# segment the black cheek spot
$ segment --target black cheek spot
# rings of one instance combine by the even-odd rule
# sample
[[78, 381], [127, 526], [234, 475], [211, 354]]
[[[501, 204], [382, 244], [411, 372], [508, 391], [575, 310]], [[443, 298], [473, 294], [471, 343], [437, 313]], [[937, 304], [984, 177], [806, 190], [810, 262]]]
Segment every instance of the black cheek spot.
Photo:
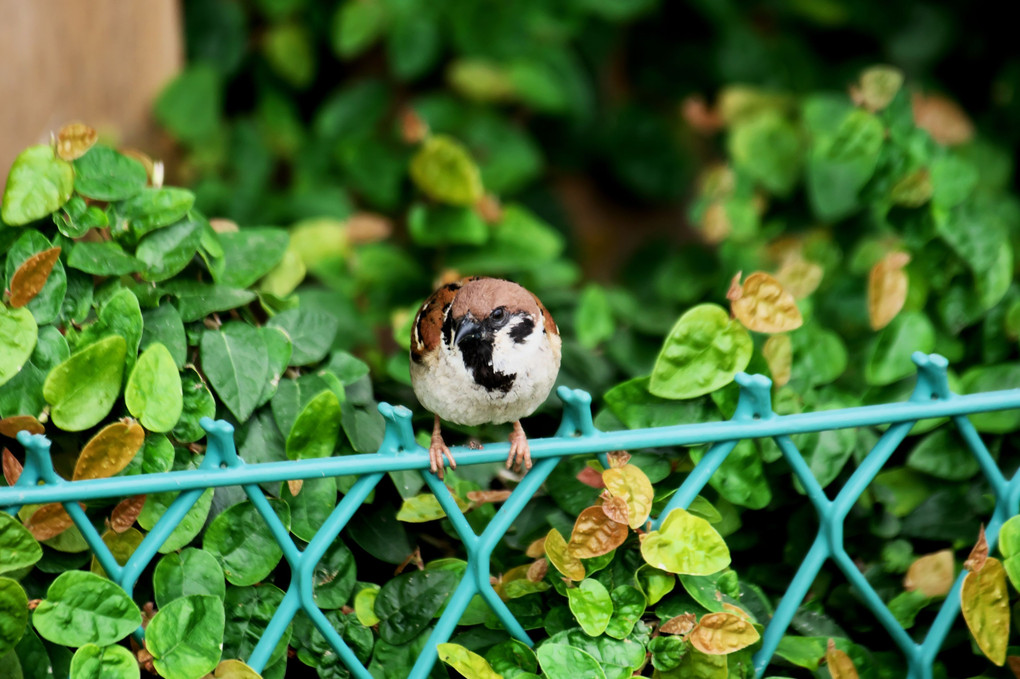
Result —
[[512, 389], [517, 374], [509, 374], [500, 372], [493, 369], [492, 362], [493, 347], [491, 341], [477, 340], [469, 340], [461, 343], [460, 348], [465, 367], [470, 371], [475, 382], [490, 392], [499, 391], [505, 394]]
[[452, 314], [446, 313], [443, 324], [441, 329], [444, 340], [447, 345], [452, 345], [454, 334], [454, 322]]
[[510, 336], [513, 341], [518, 344], [525, 342], [534, 330], [534, 322], [529, 318], [524, 318], [510, 330]]

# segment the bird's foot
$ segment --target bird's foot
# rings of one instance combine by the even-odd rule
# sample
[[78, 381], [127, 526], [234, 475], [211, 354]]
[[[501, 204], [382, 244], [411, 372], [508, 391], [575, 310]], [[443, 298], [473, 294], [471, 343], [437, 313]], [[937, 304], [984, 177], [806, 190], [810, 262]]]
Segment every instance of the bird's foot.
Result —
[[516, 472], [520, 473], [529, 469], [532, 467], [532, 462], [529, 443], [519, 421], [514, 423], [514, 428], [509, 437], [510, 443], [510, 449], [506, 463], [506, 468], [509, 469], [513, 468]]
[[429, 450], [430, 467], [432, 472], [436, 474], [439, 479], [444, 479], [445, 465], [444, 456], [449, 462], [451, 470], [456, 468], [456, 463], [449, 448], [445, 443], [440, 432], [438, 417], [432, 435]]

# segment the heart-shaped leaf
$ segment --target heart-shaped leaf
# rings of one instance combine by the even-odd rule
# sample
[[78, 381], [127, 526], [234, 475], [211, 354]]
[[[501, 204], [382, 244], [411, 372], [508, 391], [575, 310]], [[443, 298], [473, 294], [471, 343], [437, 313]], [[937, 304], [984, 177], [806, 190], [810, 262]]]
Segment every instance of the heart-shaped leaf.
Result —
[[55, 579], [47, 590], [45, 598], [34, 611], [32, 618], [33, 625], [42, 637], [58, 645], [78, 647], [91, 643], [103, 646], [115, 643], [137, 629], [141, 623], [141, 615], [137, 606], [121, 587], [107, 579], [90, 572], [75, 570], [62, 573]]
[[130, 413], [139, 420], [147, 430], [160, 433], [170, 431], [177, 423], [181, 416], [183, 408], [183, 396], [181, 376], [169, 351], [164, 345], [157, 342], [149, 346], [139, 357], [129, 377], [125, 390], [125, 403]]
[[26, 308], [12, 309], [0, 302], [0, 385], [4, 384], [17, 375], [32, 354], [38, 338], [38, 326], [30, 311]]
[[144, 429], [136, 422], [128, 420], [111, 424], [99, 431], [85, 446], [80, 454], [74, 469], [73, 480], [108, 478], [118, 473], [128, 465], [142, 447], [145, 437]]
[[55, 156], [53, 148], [47, 144], [28, 147], [17, 156], [9, 172], [0, 210], [4, 223], [13, 226], [23, 225], [50, 214], [59, 208], [71, 197], [74, 181], [74, 170], [70, 163]]
[[223, 602], [219, 597], [206, 595], [192, 595], [174, 600], [158, 611], [146, 627], [146, 648], [152, 654], [154, 667], [162, 676], [183, 679], [199, 679], [214, 670], [219, 663], [225, 623], [225, 614]]
[[126, 352], [126, 341], [119, 335], [111, 335], [70, 356], [51, 371], [43, 386], [43, 396], [51, 406], [52, 420], [56, 426], [66, 431], [80, 431], [94, 426], [108, 414], [120, 393]]
[[717, 531], [704, 519], [696, 516], [681, 508], [676, 508], [671, 511], [658, 530], [652, 531], [645, 536], [641, 544], [641, 553], [647, 563], [654, 567], [668, 572], [695, 575], [710, 575], [723, 569], [731, 563], [729, 549]]

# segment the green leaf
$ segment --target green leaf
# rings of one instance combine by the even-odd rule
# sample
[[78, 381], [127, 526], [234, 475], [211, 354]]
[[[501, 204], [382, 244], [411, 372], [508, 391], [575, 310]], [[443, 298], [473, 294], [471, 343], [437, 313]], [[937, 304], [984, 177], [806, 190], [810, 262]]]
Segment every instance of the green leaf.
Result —
[[485, 654], [485, 659], [495, 671], [501, 674], [507, 679], [513, 679], [518, 676], [522, 679], [530, 679], [538, 670], [538, 661], [535, 651], [517, 639], [509, 639], [490, 648]]
[[786, 117], [776, 110], [768, 109], [756, 115], [737, 122], [732, 129], [728, 142], [729, 152], [737, 168], [745, 171], [756, 181], [772, 193], [785, 197], [792, 191], [799, 177], [802, 163], [802, 144], [800, 132]]
[[888, 608], [899, 624], [905, 629], [910, 629], [914, 624], [917, 615], [933, 600], [919, 590], [901, 592], [888, 602]]
[[195, 195], [188, 190], [174, 187], [158, 188], [149, 187], [117, 205], [117, 221], [112, 230], [114, 235], [118, 237], [129, 233], [137, 240], [150, 232], [175, 223], [184, 218], [195, 202]]
[[[772, 493], [765, 475], [761, 457], [753, 441], [745, 439], [737, 444], [710, 479], [710, 483], [722, 497], [736, 505], [754, 509], [764, 509], [772, 499]], [[691, 457], [695, 464], [699, 463], [704, 455], [704, 449], [691, 449]]]
[[32, 618], [33, 625], [42, 637], [56, 644], [78, 647], [90, 643], [106, 646], [123, 638], [141, 626], [141, 615], [137, 606], [120, 586], [103, 577], [90, 572], [74, 570], [62, 573], [50, 585], [43, 600], [34, 611]]
[[192, 595], [187, 597], [176, 599], [158, 611], [146, 627], [146, 648], [153, 655], [155, 668], [163, 676], [178, 679], [199, 679], [212, 671], [219, 662], [224, 631], [225, 617], [223, 601], [216, 596]]
[[337, 317], [322, 313], [298, 308], [285, 311], [273, 317], [267, 325], [284, 331], [291, 341], [292, 351], [289, 365], [294, 366], [303, 366], [319, 362], [325, 357], [332, 345], [338, 329]]
[[[961, 379], [961, 392], [968, 394], [1013, 389], [1020, 383], [1020, 363], [1012, 362], [988, 366], [975, 366], [966, 371]], [[1020, 427], [1020, 412], [1013, 410], [979, 413], [968, 417], [978, 431], [990, 433], [1010, 433]]]
[[[203, 548], [214, 556], [222, 566], [227, 581], [235, 585], [250, 585], [261, 581], [269, 575], [282, 558], [283, 551], [256, 507], [251, 502], [241, 502], [230, 507], [221, 513], [210, 523], [203, 536]], [[276, 499], [268, 499], [270, 505], [285, 527], [289, 529], [290, 511], [286, 503]]]
[[387, 19], [387, 12], [385, 3], [378, 0], [363, 0], [358, 2], [339, 5], [332, 23], [331, 40], [334, 52], [344, 60], [350, 59], [364, 52], [384, 33]]
[[954, 154], [946, 154], [932, 161], [929, 170], [929, 174], [932, 187], [932, 203], [939, 208], [949, 209], [967, 200], [977, 185], [979, 178], [978, 170], [971, 162]]
[[65, 338], [58, 328], [52, 325], [48, 325], [39, 329], [39, 336], [34, 350], [30, 359], [35, 366], [45, 371], [50, 370], [70, 356], [69, 346]]
[[642, 617], [647, 607], [647, 599], [640, 589], [630, 585], [620, 585], [610, 592], [612, 607], [612, 614], [605, 631], [607, 635], [616, 639], [626, 639], [631, 633], [635, 625]]
[[865, 364], [864, 376], [867, 383], [873, 385], [886, 385], [913, 374], [917, 368], [911, 360], [911, 355], [916, 351], [927, 353], [933, 350], [935, 342], [934, 328], [928, 318], [921, 311], [905, 311], [898, 314], [889, 325], [882, 329], [870, 346]]
[[648, 392], [650, 377], [638, 377], [619, 384], [606, 391], [603, 397], [610, 411], [628, 428], [635, 429], [681, 424], [700, 423], [720, 420], [719, 410], [708, 397], [677, 401], [654, 396]]
[[579, 649], [563, 644], [546, 642], [537, 648], [537, 656], [544, 674], [549, 679], [575, 679], [581, 676], [592, 679], [606, 679], [606, 674], [598, 662], [590, 655]]
[[484, 191], [479, 170], [466, 148], [453, 138], [445, 135], [432, 135], [426, 139], [419, 150], [411, 160], [410, 169], [411, 178], [424, 193], [436, 201], [452, 205], [471, 206], [481, 199]]
[[74, 190], [79, 194], [95, 200], [110, 202], [124, 200], [140, 192], [147, 185], [147, 171], [141, 162], [123, 155], [108, 146], [97, 144], [79, 158], [73, 161], [74, 169]]
[[803, 326], [790, 334], [793, 356], [792, 377], [798, 384], [815, 385], [823, 385], [834, 381], [846, 371], [848, 364], [848, 354], [846, 346], [838, 334], [809, 321]]
[[157, 564], [153, 573], [152, 582], [155, 600], [157, 608], [164, 608], [170, 601], [193, 595], [211, 595], [223, 599], [226, 592], [223, 571], [215, 557], [205, 551], [191, 547], [165, 555]]
[[259, 330], [266, 344], [270, 375], [264, 386], [263, 391], [259, 399], [259, 405], [263, 405], [275, 396], [282, 377], [288, 366], [292, 352], [292, 345], [290, 339], [282, 329], [263, 325]]
[[87, 205], [85, 199], [80, 196], [74, 195], [61, 209], [53, 214], [53, 220], [61, 234], [69, 238], [79, 238], [85, 235], [91, 228], [103, 228], [109, 225], [109, 216], [105, 210], [95, 205]]
[[267, 349], [261, 334], [254, 327], [238, 320], [224, 324], [219, 332], [208, 331], [203, 334], [200, 345], [200, 353], [203, 371], [221, 400], [240, 422], [246, 421], [257, 406], [264, 382], [267, 378], [269, 369]]
[[[67, 289], [67, 275], [62, 262], [58, 259], [55, 263], [41, 290], [30, 300], [25, 308], [29, 309], [39, 325], [45, 325], [54, 321], [58, 318]], [[22, 264], [33, 256], [53, 247], [50, 241], [38, 231], [26, 229], [7, 252], [5, 271], [9, 288], [15, 273]]]
[[223, 249], [223, 258], [217, 260], [212, 272], [215, 281], [219, 285], [237, 288], [249, 288], [269, 272], [281, 261], [288, 246], [289, 236], [285, 230], [270, 227], [245, 228], [238, 231], [216, 234]]
[[575, 311], [574, 322], [577, 338], [581, 345], [587, 349], [592, 349], [612, 337], [616, 329], [609, 300], [604, 289], [596, 284], [588, 284], [582, 292]]
[[341, 404], [341, 425], [355, 451], [359, 453], [373, 453], [377, 452], [382, 442], [385, 429], [385, 421], [379, 412], [376, 404], [373, 400], [366, 407], [358, 406], [348, 401]]
[[[159, 549], [159, 553], [166, 554], [180, 549], [192, 541], [201, 531], [209, 514], [213, 497], [213, 488], [203, 492]], [[138, 518], [138, 523], [146, 530], [150, 530], [162, 516], [179, 494], [175, 492], [147, 494], [146, 502]]]
[[[250, 657], [284, 598], [284, 592], [272, 584], [264, 583], [255, 586], [237, 587], [232, 586], [227, 589], [224, 603], [226, 618], [222, 657]], [[271, 665], [284, 657], [291, 638], [291, 628], [288, 627], [271, 654], [266, 664]]]
[[376, 615], [374, 609], [375, 601], [380, 590], [380, 586], [373, 583], [368, 583], [355, 595], [354, 602], [355, 613], [360, 623], [368, 628], [377, 625], [380, 621]]
[[881, 153], [885, 132], [883, 124], [876, 116], [861, 109], [852, 109], [845, 115], [834, 133], [821, 136], [816, 139], [810, 153], [807, 168], [807, 180], [808, 198], [816, 216], [825, 221], [833, 221], [852, 213], [858, 206], [858, 194], [874, 173]]
[[354, 589], [356, 577], [356, 566], [353, 554], [339, 537], [330, 546], [315, 567], [312, 574], [313, 600], [322, 609], [338, 609], [346, 605], [350, 599]]
[[404, 573], [386, 582], [378, 593], [374, 608], [376, 616], [381, 620], [379, 630], [381, 640], [391, 644], [404, 644], [415, 638], [423, 631], [451, 594], [460, 578], [454, 572], [442, 570], [427, 570]]
[[0, 512], [0, 551], [5, 555], [0, 567], [0, 574], [18, 571], [29, 567], [36, 563], [43, 555], [42, 548], [29, 531], [16, 519], [5, 512]]
[[207, 142], [216, 134], [220, 125], [223, 87], [216, 69], [207, 63], [198, 61], [189, 65], [163, 89], [155, 103], [154, 112], [156, 119], [178, 139], [191, 145]]
[[143, 264], [133, 256], [126, 253], [120, 245], [113, 241], [91, 242], [77, 242], [70, 252], [67, 262], [68, 267], [98, 276], [119, 276], [129, 274], [141, 270]]
[[117, 645], [100, 646], [95, 644], [87, 644], [77, 649], [72, 658], [70, 668], [70, 676], [76, 679], [137, 679], [140, 675], [139, 665], [134, 655], [127, 648]]
[[401, 16], [396, 17], [387, 34], [386, 48], [391, 71], [399, 80], [413, 80], [426, 74], [440, 57], [442, 45], [440, 26], [436, 18], [425, 12], [418, 11], [414, 13], [406, 13]]
[[576, 587], [567, 590], [569, 606], [572, 613], [586, 634], [593, 637], [602, 634], [606, 629], [612, 616], [613, 606], [609, 592], [601, 582], [587, 577]]
[[165, 285], [164, 290], [178, 299], [178, 309], [183, 322], [187, 323], [200, 320], [210, 314], [229, 310], [244, 306], [257, 298], [257, 294], [253, 291], [221, 286], [206, 285], [193, 280], [172, 281]]
[[618, 640], [607, 636], [591, 637], [585, 634], [582, 630], [575, 627], [561, 631], [552, 636], [545, 644], [563, 644], [585, 652], [599, 663], [608, 679], [625, 679], [629, 677], [645, 663], [646, 657], [643, 643], [633, 637], [627, 640]]
[[191, 442], [198, 441], [206, 435], [200, 424], [201, 418], [206, 417], [214, 418], [216, 413], [216, 404], [213, 396], [197, 371], [189, 366], [181, 375], [182, 395], [183, 402], [181, 417], [174, 426], [172, 432], [173, 437], [181, 442]]
[[20, 584], [15, 580], [5, 577], [0, 577], [0, 659], [18, 644], [28, 626], [29, 610], [27, 594]]
[[193, 259], [201, 241], [202, 223], [193, 219], [185, 219], [143, 237], [136, 250], [136, 257], [142, 263], [141, 278], [147, 281], [157, 282], [169, 279], [181, 272]]
[[471, 679], [502, 679], [502, 675], [496, 673], [486, 660], [481, 656], [458, 644], [450, 643], [442, 643], [437, 646], [440, 660], [454, 669], [462, 675]]
[[118, 335], [124, 339], [126, 344], [125, 357], [125, 376], [129, 376], [135, 363], [142, 334], [143, 319], [138, 299], [130, 289], [120, 288], [100, 307], [98, 321], [84, 328], [76, 344], [76, 352], [90, 344], [111, 336]]
[[286, 440], [286, 451], [289, 459], [302, 459], [327, 457], [332, 454], [338, 439], [341, 420], [341, 409], [339, 401], [333, 392], [328, 390], [320, 393], [304, 406], [295, 420]]
[[412, 239], [416, 244], [426, 246], [437, 246], [458, 244], [469, 245], [483, 245], [489, 238], [489, 227], [473, 208], [444, 205], [428, 206], [421, 203], [413, 204], [408, 213], [408, 230]]
[[125, 403], [129, 411], [147, 430], [160, 433], [170, 431], [177, 423], [181, 416], [183, 408], [183, 397], [181, 376], [168, 349], [160, 343], [154, 343], [140, 355], [128, 380], [125, 392]]
[[143, 319], [142, 334], [139, 347], [144, 350], [154, 343], [159, 343], [166, 347], [173, 359], [174, 364], [178, 369], [182, 369], [187, 359], [187, 340], [183, 323], [180, 314], [174, 306], [168, 303], [162, 303], [155, 309], [146, 310], [142, 314]]
[[0, 385], [5, 384], [19, 373], [32, 354], [37, 342], [38, 334], [38, 327], [32, 314], [27, 307], [12, 309], [0, 302]]
[[685, 399], [706, 394], [732, 382], [737, 372], [743, 370], [749, 363], [753, 347], [749, 332], [720, 306], [712, 304], [701, 304], [684, 313], [670, 331], [656, 360], [649, 383], [649, 392], [662, 398]]
[[286, 22], [271, 26], [265, 33], [262, 40], [262, 49], [268, 63], [275, 73], [292, 86], [298, 88], [305, 88], [314, 80], [316, 66], [314, 44], [313, 38], [302, 24]]
[[976, 475], [980, 470], [980, 466], [973, 454], [969, 450], [955, 428], [941, 427], [923, 438], [910, 453], [906, 463], [909, 468], [949, 481], [964, 481]]
[[[396, 515], [397, 520], [407, 523], [422, 523], [446, 517], [446, 513], [433, 493], [423, 493], [403, 500], [401, 506]], [[468, 503], [455, 496], [455, 500], [462, 511], [466, 511], [469, 507]]]
[[55, 156], [53, 148], [47, 144], [28, 147], [17, 156], [9, 172], [0, 209], [0, 216], [7, 225], [20, 226], [41, 218], [60, 208], [71, 197], [74, 181], [74, 171], [71, 164]]
[[51, 371], [43, 386], [43, 396], [52, 407], [51, 413], [53, 424], [66, 431], [80, 431], [96, 425], [109, 413], [120, 394], [126, 350], [126, 342], [122, 336], [111, 335], [75, 353]]
[[716, 530], [705, 520], [692, 514], [681, 508], [676, 508], [669, 513], [658, 530], [650, 531], [641, 544], [641, 553], [647, 563], [654, 567], [668, 572], [696, 575], [710, 575], [728, 566], [731, 560], [728, 547]]
[[1003, 556], [1008, 558], [1020, 554], [1020, 516], [1014, 516], [1004, 522], [999, 531], [999, 542], [998, 547]]

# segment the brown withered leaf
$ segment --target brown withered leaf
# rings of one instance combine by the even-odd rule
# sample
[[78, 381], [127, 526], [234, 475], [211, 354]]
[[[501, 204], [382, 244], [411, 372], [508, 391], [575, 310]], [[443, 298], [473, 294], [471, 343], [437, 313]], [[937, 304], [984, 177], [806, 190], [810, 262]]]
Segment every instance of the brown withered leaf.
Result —
[[607, 518], [618, 523], [629, 524], [629, 512], [627, 503], [623, 498], [610, 496], [603, 503], [601, 507]]
[[348, 217], [346, 223], [348, 240], [352, 244], [357, 245], [377, 242], [385, 240], [393, 233], [393, 221], [382, 214], [367, 212], [359, 212]]
[[605, 487], [601, 472], [589, 466], [585, 466], [580, 470], [576, 476], [576, 479], [587, 486], [598, 489]]
[[126, 498], [117, 504], [111, 514], [109, 522], [109, 526], [112, 531], [116, 533], [123, 533], [133, 526], [145, 503], [147, 496], [143, 494]]
[[768, 364], [774, 387], [782, 387], [790, 381], [792, 368], [792, 342], [788, 334], [777, 334], [769, 337], [763, 346], [762, 353]]
[[45, 427], [38, 419], [30, 415], [14, 415], [0, 419], [0, 435], [12, 438], [16, 438], [18, 432], [23, 430], [27, 431], [31, 434], [45, 434]]
[[593, 506], [582, 511], [575, 522], [568, 544], [568, 551], [578, 558], [593, 558], [607, 553], [615, 549], [625, 541], [628, 533], [628, 528], [626, 524], [616, 522], [608, 518], [600, 506]]
[[532, 582], [539, 582], [543, 580], [548, 571], [549, 564], [547, 558], [539, 558], [527, 568], [527, 579]]
[[803, 318], [794, 298], [775, 278], [765, 272], [755, 272], [746, 278], [740, 289], [740, 295], [735, 299], [728, 293], [733, 314], [745, 327], [756, 332], [771, 333], [787, 332], [802, 326]]
[[624, 450], [618, 450], [607, 453], [607, 458], [610, 468], [617, 468], [622, 467], [629, 463], [631, 457], [630, 453]]
[[[50, 503], [44, 505], [35, 511], [24, 524], [26, 529], [40, 542], [58, 536], [73, 525], [73, 521], [68, 513], [60, 503]], [[85, 504], [78, 503], [84, 510]]]
[[72, 161], [84, 155], [96, 142], [98, 138], [98, 134], [96, 130], [80, 122], [74, 122], [63, 126], [57, 134], [56, 147], [56, 153], [62, 160]]
[[697, 616], [693, 613], [685, 613], [670, 619], [665, 622], [659, 627], [659, 631], [664, 634], [669, 634], [684, 635], [690, 633], [694, 628], [697, 622]]
[[1013, 674], [1017, 679], [1020, 679], [1020, 656], [1007, 656], [1007, 665]]
[[709, 244], [717, 244], [725, 241], [732, 231], [732, 224], [726, 212], [725, 206], [722, 202], [717, 200], [709, 204], [702, 215], [700, 222], [702, 236], [704, 241]]
[[505, 502], [510, 496], [512, 491], [508, 490], [482, 490], [478, 491], [468, 491], [467, 498], [472, 502], [479, 504]]
[[827, 648], [825, 656], [827, 667], [832, 679], [860, 679], [857, 670], [849, 656], [842, 650], [836, 648], [834, 640], [830, 638], [827, 643]]
[[474, 206], [476, 213], [488, 224], [496, 224], [502, 220], [503, 212], [502, 206], [497, 196], [487, 192]]
[[235, 221], [225, 218], [212, 218], [208, 220], [210, 225], [216, 233], [230, 233], [239, 231], [239, 226]]
[[5, 446], [2, 452], [2, 467], [4, 478], [9, 486], [13, 486], [18, 480], [23, 470], [23, 466]]
[[898, 251], [887, 253], [872, 267], [869, 274], [868, 291], [868, 305], [869, 321], [873, 330], [878, 330], [888, 325], [904, 306], [907, 297], [909, 280], [904, 268], [910, 262], [910, 254]]
[[983, 523], [979, 529], [979, 535], [974, 547], [964, 563], [964, 568], [972, 572], [980, 572], [984, 566], [989, 556], [989, 548], [986, 537]]
[[612, 468], [604, 471], [602, 476], [607, 489], [611, 495], [624, 501], [627, 507], [628, 525], [635, 530], [639, 528], [646, 522], [651, 510], [654, 496], [654, 492], [650, 480], [640, 467], [628, 464], [621, 467]]
[[704, 97], [699, 94], [693, 94], [686, 97], [681, 103], [681, 115], [684, 121], [695, 131], [704, 135], [711, 135], [721, 130], [725, 123], [717, 110], [709, 107]]
[[945, 596], [951, 589], [955, 579], [954, 574], [954, 559], [952, 550], [945, 549], [934, 553], [924, 555], [916, 559], [909, 567], [903, 581], [904, 588], [909, 591], [919, 591], [929, 597]]
[[400, 124], [401, 136], [404, 142], [410, 144], [417, 144], [423, 141], [429, 135], [429, 125], [411, 108], [407, 108], [402, 111], [401, 115]]
[[948, 146], [960, 145], [969, 141], [974, 137], [974, 124], [958, 104], [944, 96], [936, 94], [923, 94], [915, 91], [912, 96], [912, 108], [915, 125], [927, 131], [936, 142]]
[[61, 247], [53, 247], [31, 256], [18, 267], [11, 279], [9, 305], [14, 308], [19, 308], [25, 306], [41, 291], [61, 253]]
[[545, 553], [545, 543], [546, 537], [544, 536], [530, 543], [525, 552], [526, 556], [535, 559], [542, 557]]
[[688, 640], [691, 645], [703, 653], [714, 655], [722, 655], [732, 653], [755, 643], [760, 639], [760, 635], [751, 623], [744, 618], [729, 612], [717, 612], [704, 615], [688, 635]]
[[106, 478], [114, 475], [128, 465], [143, 445], [145, 435], [144, 430], [139, 423], [129, 418], [109, 425], [101, 430], [88, 442], [79, 455], [73, 474], [72, 480]]
[[820, 265], [798, 255], [785, 258], [775, 276], [784, 288], [797, 300], [803, 299], [811, 295], [818, 287], [824, 276], [824, 271]]
[[291, 496], [295, 497], [299, 494], [303, 487], [303, 480], [298, 479], [296, 480], [287, 480], [288, 489], [291, 495]]

